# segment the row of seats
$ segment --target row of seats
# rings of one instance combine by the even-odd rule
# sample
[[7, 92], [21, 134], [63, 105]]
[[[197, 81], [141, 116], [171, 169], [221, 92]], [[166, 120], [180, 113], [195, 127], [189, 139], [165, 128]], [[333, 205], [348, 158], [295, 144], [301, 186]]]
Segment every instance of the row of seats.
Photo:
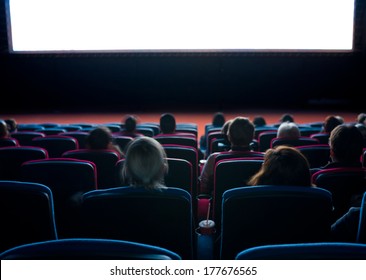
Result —
[[[9, 181], [0, 181], [0, 188], [2, 235], [1, 252], [22, 245], [53, 240], [82, 239], [107, 239], [141, 243], [166, 249], [173, 252], [183, 259], [196, 259], [197, 240], [193, 226], [192, 199], [189, 193], [180, 189], [172, 188], [160, 193], [152, 193], [148, 191], [126, 187], [89, 191], [83, 194], [79, 205], [68, 218], [74, 222], [73, 227], [69, 229], [70, 236], [60, 237], [58, 233], [57, 217], [55, 213], [57, 205], [54, 200], [53, 192], [45, 185], [31, 182]], [[284, 186], [257, 186], [253, 187], [241, 187], [228, 190], [222, 195], [222, 225], [217, 241], [217, 259], [231, 259], [240, 258], [241, 252], [255, 247], [282, 244], [316, 243], [331, 242], [330, 231], [332, 204], [332, 196], [330, 192], [320, 188]], [[366, 191], [363, 196], [356, 244], [366, 242]], [[93, 253], [90, 257], [96, 257]]]

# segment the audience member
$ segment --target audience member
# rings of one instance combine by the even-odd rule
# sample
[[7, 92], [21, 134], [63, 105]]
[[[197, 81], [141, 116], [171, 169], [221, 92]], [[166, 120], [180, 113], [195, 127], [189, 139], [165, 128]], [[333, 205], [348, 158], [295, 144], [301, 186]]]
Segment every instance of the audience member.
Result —
[[164, 177], [168, 170], [168, 164], [166, 158], [166, 154], [161, 144], [153, 138], [142, 136], [134, 139], [127, 148], [124, 167], [122, 171], [124, 179], [130, 181], [130, 186], [137, 187], [141, 187], [147, 190], [157, 190], [167, 188], [164, 184]]
[[326, 117], [323, 124], [322, 132], [330, 134], [331, 131], [337, 126], [343, 123], [342, 122], [338, 117], [337, 117], [333, 115], [330, 115]]
[[210, 129], [215, 128], [220, 128], [224, 125], [226, 120], [225, 116], [223, 112], [216, 112], [213, 116], [212, 121], [211, 123], [206, 125], [204, 135], [201, 136], [200, 141], [200, 148], [204, 150], [207, 148], [207, 140], [208, 134]]
[[[252, 122], [247, 118], [243, 117], [235, 117], [228, 125], [228, 139], [230, 143], [230, 150], [223, 153], [237, 153], [238, 151], [245, 152], [245, 155], [242, 152], [241, 156], [249, 156], [254, 153], [251, 149], [250, 145], [253, 139], [254, 135], [254, 126]], [[210, 194], [213, 189], [213, 180], [216, 157], [224, 152], [216, 152], [209, 155], [202, 169], [201, 174], [199, 178], [200, 188], [200, 194]]]
[[9, 133], [11, 133], [17, 131], [17, 123], [15, 119], [13, 118], [8, 118], [10, 119], [5, 119], [5, 121], [7, 125]]
[[366, 125], [366, 113], [360, 113], [357, 117], [357, 123], [360, 123]]
[[282, 115], [279, 120], [280, 123], [287, 122], [295, 122], [294, 119], [293, 115], [289, 114], [290, 113], [286, 113]]
[[8, 138], [10, 136], [7, 124], [6, 123], [4, 120], [0, 120], [0, 138]]
[[356, 125], [355, 123], [356, 128], [360, 131], [363, 137], [364, 147], [365, 149], [366, 147], [366, 125], [365, 125], [361, 123], [357, 123]]
[[277, 133], [277, 137], [292, 138], [297, 138], [301, 136], [300, 130], [295, 122], [282, 122], [278, 128]]
[[331, 131], [329, 139], [330, 150], [330, 154], [331, 162], [324, 166], [319, 169], [325, 169], [341, 167], [362, 167], [360, 159], [362, 154], [363, 146], [363, 138], [361, 132], [353, 125], [341, 124], [336, 127]]
[[258, 127], [262, 127], [267, 125], [265, 118], [262, 116], [255, 116], [253, 120], [253, 123], [256, 128]]
[[260, 170], [249, 180], [248, 185], [277, 185], [300, 186], [311, 186], [311, 177], [309, 168], [309, 164], [305, 156], [300, 151], [293, 147], [283, 146], [278, 146], [275, 148], [265, 151], [264, 162]]
[[117, 133], [112, 134], [114, 135], [123, 136], [134, 137], [132, 138], [144, 136], [142, 135], [144, 134], [139, 133], [136, 131], [138, 119], [135, 116], [131, 115], [126, 115], [123, 120], [124, 128], [123, 130]]
[[86, 147], [87, 149], [98, 150], [108, 149], [116, 151], [120, 156], [124, 156], [121, 150], [117, 144], [116, 146], [113, 142], [112, 133], [109, 128], [108, 128], [104, 126], [99, 126], [90, 131], [89, 134], [86, 139]]
[[171, 134], [175, 133], [176, 127], [176, 120], [174, 115], [170, 113], [165, 113], [161, 115], [160, 120], [160, 126], [161, 134]]
[[354, 207], [351, 207], [347, 213], [346, 213], [334, 222], [331, 227], [331, 231], [332, 241], [337, 242], [356, 242], [357, 240], [357, 236], [359, 223], [360, 211], [361, 207], [357, 206]]

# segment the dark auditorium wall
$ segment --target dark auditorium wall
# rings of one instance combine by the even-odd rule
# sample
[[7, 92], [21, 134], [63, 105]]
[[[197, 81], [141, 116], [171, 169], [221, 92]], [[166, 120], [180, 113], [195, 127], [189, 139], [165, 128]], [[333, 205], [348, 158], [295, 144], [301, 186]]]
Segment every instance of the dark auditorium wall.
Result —
[[221, 110], [255, 108], [270, 108], [313, 109], [332, 108], [346, 110], [365, 110], [358, 98], [366, 93], [365, 48], [365, 4], [357, 0], [359, 13], [355, 41], [356, 51], [352, 53], [337, 54], [333, 53], [278, 53], [210, 54], [197, 53], [189, 54], [75, 54], [61, 55], [9, 54], [7, 48], [6, 28], [3, 4], [1, 8], [0, 27], [1, 80], [0, 87], [3, 99], [5, 94], [11, 98], [8, 102], [0, 101], [0, 111], [5, 112], [27, 112], [36, 111], [55, 112], [78, 111], [112, 111], [131, 110], [136, 111], [167, 110]]

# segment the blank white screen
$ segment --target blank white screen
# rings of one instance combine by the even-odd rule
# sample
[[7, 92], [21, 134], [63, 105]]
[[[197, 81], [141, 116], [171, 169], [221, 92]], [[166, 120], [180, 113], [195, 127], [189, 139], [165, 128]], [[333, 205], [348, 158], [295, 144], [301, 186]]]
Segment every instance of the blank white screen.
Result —
[[147, 51], [229, 51], [252, 50], [352, 50], [353, 40], [354, 0], [189, 0], [9, 0], [10, 14], [12, 51], [47, 51]]

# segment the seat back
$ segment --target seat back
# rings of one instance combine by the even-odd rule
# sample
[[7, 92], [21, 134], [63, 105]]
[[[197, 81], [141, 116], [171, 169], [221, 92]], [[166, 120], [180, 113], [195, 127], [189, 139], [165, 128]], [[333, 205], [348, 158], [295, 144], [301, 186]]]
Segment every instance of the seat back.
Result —
[[316, 145], [312, 145], [298, 146], [296, 147], [307, 159], [311, 168], [319, 168], [326, 165], [330, 160], [330, 148], [328, 144], [314, 144]]
[[335, 242], [317, 242], [315, 243], [283, 244], [267, 245], [255, 247], [243, 250], [236, 256], [235, 260], [366, 260], [366, 244]]
[[313, 138], [317, 139], [319, 142], [319, 144], [328, 144], [329, 140], [329, 138], [330, 134], [328, 133], [313, 133], [315, 134], [311, 134], [310, 137]]
[[32, 139], [38, 137], [45, 137], [45, 134], [41, 133], [42, 132], [28, 131], [17, 131], [12, 133], [11, 132], [11, 137], [17, 139], [19, 144], [22, 146], [32, 146], [33, 144]]
[[356, 200], [358, 195], [362, 195], [364, 191], [366, 191], [366, 168], [332, 168], [330, 169], [325, 169], [315, 172], [312, 176], [312, 183], [318, 187], [328, 190], [332, 193], [334, 208], [334, 221], [339, 218], [348, 211], [351, 206], [355, 206], [352, 204], [355, 198]]
[[104, 238], [139, 242], [162, 247], [177, 253], [184, 259], [192, 259], [193, 255], [192, 208], [191, 196], [188, 192], [181, 189], [174, 188], [170, 188], [160, 191], [147, 191], [141, 188], [125, 187], [119, 187], [106, 190], [100, 190], [88, 192], [83, 196], [81, 208], [80, 234], [82, 237], [95, 238]]
[[260, 132], [258, 136], [258, 140], [259, 150], [260, 152], [264, 152], [271, 147], [271, 141], [272, 139], [277, 137], [277, 130], [270, 130], [272, 131], [268, 131]]
[[57, 239], [57, 233], [54, 214], [53, 198], [51, 190], [47, 186], [37, 183], [14, 181], [0, 181], [0, 213], [1, 233], [0, 252], [16, 246], [28, 243], [48, 240]]
[[48, 153], [44, 148], [28, 146], [20, 146], [16, 147], [6, 147], [0, 148], [0, 180], [20, 180], [20, 168], [23, 162], [31, 160], [40, 159], [44, 159], [48, 158]]
[[134, 139], [133, 137], [125, 136], [120, 136], [114, 135], [113, 138], [113, 143], [117, 145], [118, 145], [121, 150], [122, 151], [126, 151], [126, 148], [129, 143]]
[[164, 134], [166, 135], [160, 135], [154, 136], [154, 139], [158, 141], [159, 143], [163, 145], [166, 144], [178, 145], [192, 147], [197, 149], [198, 148], [197, 143], [197, 139], [192, 137], [187, 137], [171, 134], [173, 135], [168, 135]]
[[317, 139], [309, 137], [302, 136], [300, 137], [294, 138], [280, 137], [276, 137], [271, 140], [271, 142], [270, 147], [273, 148], [280, 145], [295, 146], [299, 146], [312, 145], [319, 144], [319, 142]]
[[197, 194], [197, 180], [199, 171], [198, 170], [198, 152], [196, 148], [191, 147], [187, 146], [175, 145], [167, 144], [163, 144], [163, 147], [165, 151], [168, 158], [175, 158], [182, 159], [186, 160], [192, 164], [192, 176], [193, 180], [192, 189], [192, 196], [198, 195]]
[[[187, 190], [192, 195], [193, 178], [192, 171], [192, 164], [186, 160], [182, 159], [174, 158], [167, 158], [168, 166], [168, 173], [165, 174], [164, 182], [166, 186]], [[116, 164], [116, 178], [118, 186], [128, 185], [129, 183], [128, 178], [123, 178], [122, 170], [126, 159], [120, 159]]]
[[243, 186], [246, 186], [248, 181], [253, 175], [259, 171], [263, 163], [263, 159], [248, 157], [250, 158], [244, 158], [226, 159], [218, 161], [215, 166], [214, 173], [214, 180], [213, 203], [213, 211], [212, 216], [216, 223], [219, 228], [221, 222], [220, 220], [221, 216], [222, 198], [223, 193], [227, 190]]
[[78, 202], [81, 195], [83, 193], [97, 188], [97, 173], [95, 164], [89, 161], [66, 158], [52, 158], [50, 159], [28, 161], [22, 164], [20, 171], [22, 181], [26, 181], [40, 183], [48, 186], [51, 190], [53, 194], [55, 213], [59, 237], [72, 236], [72, 233], [74, 225], [77, 221]]
[[116, 181], [115, 166], [120, 157], [118, 153], [112, 150], [106, 149], [99, 150], [81, 149], [76, 150], [71, 150], [63, 153], [62, 157], [68, 158], [72, 158], [90, 161], [96, 165], [97, 173], [97, 185], [98, 189], [108, 188], [117, 186]]
[[45, 137], [41, 137], [33, 138], [32, 140], [33, 146], [41, 147], [47, 150], [50, 158], [56, 158], [61, 157], [63, 153], [70, 150], [74, 150], [79, 148], [78, 143], [76, 139], [70, 136], [52, 135], [46, 135]]
[[332, 204], [332, 197], [331, 193], [323, 189], [310, 187], [288, 186], [263, 186], [243, 187], [228, 190], [223, 195], [222, 201], [221, 234], [221, 242], [220, 255], [221, 259], [234, 259], [237, 254], [241, 251], [248, 248], [262, 245], [277, 244], [312, 242], [321, 242], [329, 240], [330, 236]]
[[19, 143], [17, 139], [13, 138], [9, 137], [11, 138], [0, 138], [0, 147], [19, 146]]
[[360, 209], [360, 215], [358, 229], [357, 238], [357, 242], [362, 243], [366, 243], [366, 191], [363, 195], [362, 201]]
[[66, 136], [71, 137], [76, 139], [78, 143], [78, 147], [79, 149], [83, 149], [86, 148], [86, 138], [88, 137], [89, 133], [85, 131], [69, 131], [67, 132], [58, 134], [61, 136]]
[[0, 259], [5, 260], [90, 260], [181, 260], [180, 256], [173, 252], [164, 248], [145, 244], [120, 240], [81, 238], [71, 238], [67, 239], [63, 239], [40, 242], [28, 244], [12, 248], [0, 254]]

